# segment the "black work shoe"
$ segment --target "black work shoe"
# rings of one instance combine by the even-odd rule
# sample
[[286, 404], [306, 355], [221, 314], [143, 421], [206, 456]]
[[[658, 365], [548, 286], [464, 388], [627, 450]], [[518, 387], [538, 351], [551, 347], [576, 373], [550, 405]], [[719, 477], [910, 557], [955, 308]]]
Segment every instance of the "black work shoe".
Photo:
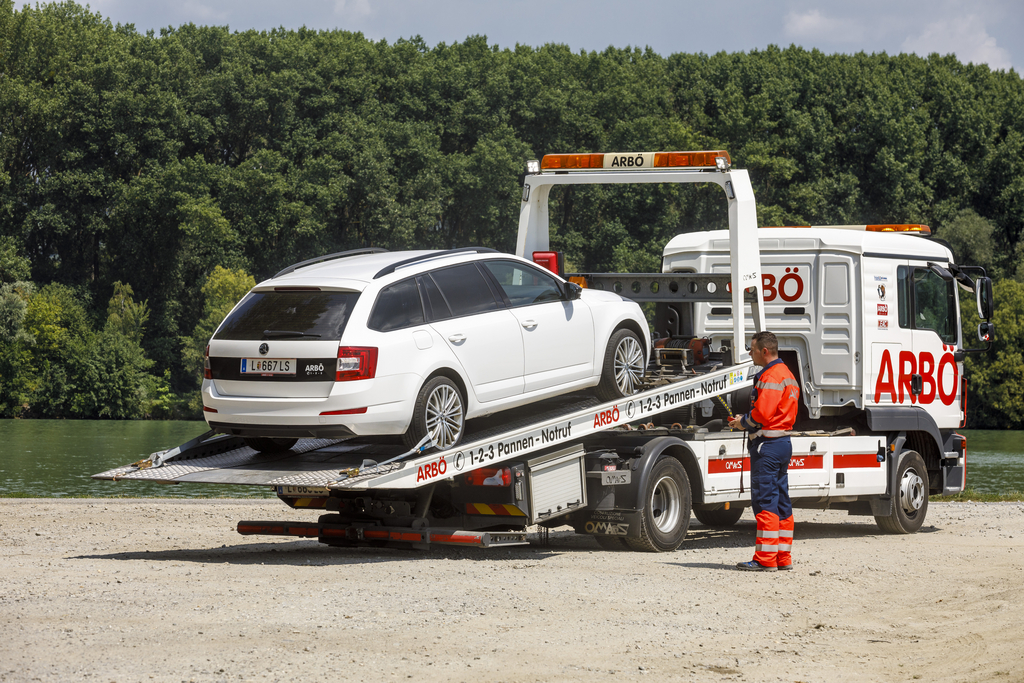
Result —
[[772, 572], [777, 571], [777, 567], [771, 566], [765, 566], [756, 561], [752, 561], [739, 563], [735, 566], [740, 570], [751, 571], [770, 571]]
[[781, 571], [786, 571], [794, 569], [792, 564], [787, 564], [789, 565], [780, 565], [776, 568]]

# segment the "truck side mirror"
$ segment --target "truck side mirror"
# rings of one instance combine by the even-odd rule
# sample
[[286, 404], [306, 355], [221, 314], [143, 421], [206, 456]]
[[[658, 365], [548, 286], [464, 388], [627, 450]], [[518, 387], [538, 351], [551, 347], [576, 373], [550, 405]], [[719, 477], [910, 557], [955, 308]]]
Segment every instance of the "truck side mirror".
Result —
[[993, 314], [993, 295], [991, 278], [987, 277], [982, 277], [977, 279], [975, 284], [977, 305], [979, 317], [984, 320], [989, 320]]
[[995, 325], [991, 322], [983, 322], [978, 325], [977, 333], [979, 341], [991, 343], [995, 337]]

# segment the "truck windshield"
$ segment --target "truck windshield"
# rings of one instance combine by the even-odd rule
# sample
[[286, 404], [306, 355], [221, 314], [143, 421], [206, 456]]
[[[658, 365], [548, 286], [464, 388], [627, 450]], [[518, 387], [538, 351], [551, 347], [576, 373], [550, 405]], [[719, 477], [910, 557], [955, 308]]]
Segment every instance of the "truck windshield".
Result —
[[276, 292], [250, 292], [223, 323], [213, 338], [225, 340], [254, 340], [270, 338], [285, 338], [297, 341], [340, 340], [352, 309], [359, 296], [359, 292], [290, 291]]

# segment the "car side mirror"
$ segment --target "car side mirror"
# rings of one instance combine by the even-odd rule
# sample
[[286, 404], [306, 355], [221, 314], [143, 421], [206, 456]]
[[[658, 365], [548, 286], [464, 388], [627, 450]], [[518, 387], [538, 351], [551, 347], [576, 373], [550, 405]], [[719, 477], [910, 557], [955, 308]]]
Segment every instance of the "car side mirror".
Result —
[[571, 282], [565, 282], [565, 299], [571, 301], [581, 299], [583, 288], [578, 284]]
[[975, 285], [977, 306], [979, 317], [984, 320], [990, 319], [993, 314], [993, 295], [991, 278], [985, 277], [977, 278]]

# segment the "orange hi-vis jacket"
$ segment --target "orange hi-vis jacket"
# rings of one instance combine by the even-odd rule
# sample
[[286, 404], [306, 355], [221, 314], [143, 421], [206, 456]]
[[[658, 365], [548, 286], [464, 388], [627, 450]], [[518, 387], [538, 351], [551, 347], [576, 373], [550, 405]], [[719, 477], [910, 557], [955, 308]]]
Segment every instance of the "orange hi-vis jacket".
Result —
[[781, 359], [771, 361], [756, 377], [754, 388], [751, 396], [752, 410], [742, 418], [742, 425], [756, 437], [774, 438], [784, 436], [787, 431], [791, 430], [796, 420], [799, 400], [799, 387], [793, 375]]

